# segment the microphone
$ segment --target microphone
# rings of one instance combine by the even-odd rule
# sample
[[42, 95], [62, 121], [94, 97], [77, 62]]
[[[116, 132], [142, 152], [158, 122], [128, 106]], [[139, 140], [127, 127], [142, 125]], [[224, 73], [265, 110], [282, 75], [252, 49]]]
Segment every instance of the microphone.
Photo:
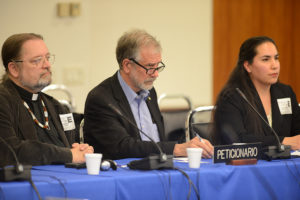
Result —
[[32, 166], [30, 165], [24, 165], [23, 167], [22, 163], [21, 165], [12, 147], [1, 137], [0, 138], [1, 142], [6, 145], [13, 156], [15, 161], [16, 161], [16, 165], [14, 166], [2, 167], [4, 168], [0, 169], [0, 180], [8, 182], [8, 181], [21, 180], [30, 180], [31, 178], [31, 171], [30, 171]]
[[236, 90], [240, 95], [255, 112], [262, 120], [271, 130], [275, 137], [277, 141], [277, 146], [268, 146], [265, 150], [264, 148], [263, 156], [266, 160], [279, 159], [287, 159], [291, 157], [291, 152], [290, 154], [291, 148], [291, 146], [289, 145], [285, 145], [281, 144], [280, 140], [277, 133], [275, 131], [270, 125], [263, 117], [248, 100], [244, 93], [238, 88], [236, 88]]
[[151, 155], [143, 159], [139, 160], [131, 161], [128, 165], [129, 168], [134, 169], [150, 170], [157, 169], [169, 168], [173, 168], [173, 156], [171, 155], [166, 155], [162, 150], [160, 146], [150, 137], [143, 131], [138, 128], [135, 123], [134, 123], [128, 118], [117, 108], [112, 104], [108, 104], [108, 105], [113, 111], [124, 119], [143, 134], [145, 136], [154, 144], [160, 153], [159, 155]]

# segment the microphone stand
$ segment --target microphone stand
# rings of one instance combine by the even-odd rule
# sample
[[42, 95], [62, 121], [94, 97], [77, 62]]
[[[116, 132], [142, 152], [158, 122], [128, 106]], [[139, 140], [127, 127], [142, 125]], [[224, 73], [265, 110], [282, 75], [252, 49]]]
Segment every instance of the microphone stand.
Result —
[[4, 181], [6, 182], [20, 180], [25, 180], [29, 181], [29, 182], [35, 191], [37, 195], [39, 200], [43, 200], [42, 199], [31, 177], [31, 170], [32, 166], [30, 165], [22, 165], [19, 161], [13, 148], [1, 137], [0, 136], [0, 140], [7, 146], [9, 150], [13, 155], [14, 158], [16, 162], [16, 165], [14, 166], [10, 166], [4, 167], [1, 169], [0, 170], [0, 181]]
[[4, 181], [9, 182], [7, 181], [24, 180], [31, 180], [31, 165], [24, 165], [20, 164], [15, 152], [11, 146], [1, 137], [0, 138], [1, 142], [6, 145], [11, 153], [12, 153], [14, 158], [16, 162], [16, 165], [14, 166], [6, 166], [1, 169], [0, 170], [0, 181]]
[[269, 128], [270, 128], [276, 139], [278, 144], [277, 146], [268, 146], [265, 148], [263, 150], [262, 158], [266, 160], [270, 161], [274, 159], [287, 159], [291, 158], [291, 152], [290, 154], [291, 148], [291, 146], [289, 145], [284, 145], [281, 143], [277, 133], [275, 131], [269, 124], [254, 107], [248, 100], [243, 92], [238, 88], [236, 88], [236, 90], [240, 95], [247, 103], [258, 115]]
[[121, 113], [122, 112], [118, 109], [112, 104], [108, 104], [108, 105], [113, 111], [124, 119], [143, 134], [145, 136], [156, 146], [160, 153], [159, 155], [151, 155], [140, 160], [136, 160], [132, 161], [128, 164], [128, 167], [132, 169], [149, 170], [162, 169], [169, 168], [173, 168], [173, 155], [166, 155], [155, 141], [144, 132], [137, 127], [134, 123]]

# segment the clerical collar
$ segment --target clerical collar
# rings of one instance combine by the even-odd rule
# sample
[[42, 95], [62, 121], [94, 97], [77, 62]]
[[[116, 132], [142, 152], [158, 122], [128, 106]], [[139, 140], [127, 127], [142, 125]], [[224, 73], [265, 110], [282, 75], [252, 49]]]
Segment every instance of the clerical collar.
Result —
[[39, 93], [35, 93], [37, 94], [29, 92], [26, 90], [20, 87], [14, 83], [12, 83], [16, 86], [15, 87], [23, 100], [28, 101], [36, 101], [40, 98], [37, 97], [39, 97]]

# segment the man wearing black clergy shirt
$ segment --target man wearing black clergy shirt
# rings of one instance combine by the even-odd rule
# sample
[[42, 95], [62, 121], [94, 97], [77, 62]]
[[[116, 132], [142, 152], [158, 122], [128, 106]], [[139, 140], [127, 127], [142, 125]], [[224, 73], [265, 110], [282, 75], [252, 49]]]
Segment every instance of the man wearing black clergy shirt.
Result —
[[[81, 144], [75, 143], [75, 131], [74, 122], [68, 123], [68, 119], [72, 116], [59, 102], [50, 96], [41, 92], [42, 89], [51, 83], [51, 65], [54, 61], [54, 55], [50, 54], [46, 45], [41, 35], [30, 33], [23, 33], [10, 36], [4, 43], [2, 47], [2, 59], [6, 72], [3, 77], [0, 86], [0, 137], [6, 141], [14, 150], [20, 162], [24, 164], [36, 165], [73, 162], [85, 162], [84, 153], [93, 153], [93, 147], [86, 144]], [[10, 165], [15, 163], [13, 156], [6, 145], [0, 140], [0, 166]]]

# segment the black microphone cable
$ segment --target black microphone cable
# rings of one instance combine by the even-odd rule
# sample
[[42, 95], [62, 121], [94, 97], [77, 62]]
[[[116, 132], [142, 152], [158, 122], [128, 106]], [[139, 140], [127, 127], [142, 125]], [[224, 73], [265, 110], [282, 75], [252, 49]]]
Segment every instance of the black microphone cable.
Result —
[[295, 167], [297, 174], [298, 172], [299, 178], [296, 177], [298, 176], [296, 176], [288, 165], [288, 162], [286, 162], [288, 161], [284, 162], [288, 170], [293, 177], [295, 179], [299, 186], [300, 188], [300, 174], [297, 166], [294, 160], [292, 160], [293, 163]]
[[[67, 199], [68, 197], [67, 190], [62, 180], [55, 176], [49, 175], [37, 175], [40, 176], [44, 176], [48, 177], [57, 181], [63, 189], [64, 194], [64, 198]], [[39, 170], [41, 169], [37, 169], [33, 168], [35, 170]]]
[[300, 178], [300, 172], [298, 167], [295, 161], [293, 159], [292, 161], [296, 169], [299, 176]]
[[[38, 197], [39, 200], [43, 200], [42, 199], [33, 181], [32, 180], [31, 178], [30, 180], [28, 180], [31, 185], [36, 193]], [[7, 199], [5, 197], [5, 195], [3, 191], [2, 187], [0, 187], [0, 191], [2, 195], [3, 199], [3, 200]]]
[[171, 175], [169, 174], [168, 178], [169, 176], [169, 184], [170, 198], [172, 200], [173, 199], [171, 189], [172, 188], [171, 185]]
[[31, 178], [28, 180], [33, 188], [37, 195], [39, 200], [43, 200], [42, 199], [39, 192], [38, 191], [38, 190], [35, 185], [33, 181], [32, 182], [32, 178]]
[[65, 200], [66, 199], [67, 199], [68, 196], [66, 188], [63, 182], [61, 181], [63, 180], [61, 180], [55, 176], [48, 176], [51, 178], [57, 180], [62, 187], [64, 191]]
[[163, 199], [168, 199], [172, 200], [171, 190], [170, 183], [171, 185], [170, 178], [171, 177], [169, 173], [167, 174], [169, 186], [168, 188], [168, 184], [165, 184], [164, 181], [166, 179], [162, 179], [165, 178], [166, 173], [162, 173], [165, 172], [160, 170], [156, 170], [153, 172], [157, 173], [158, 176], [161, 183], [162, 184], [165, 198]]
[[[180, 171], [179, 172], [184, 175], [184, 177], [188, 180], [189, 186], [189, 191], [187, 197], [188, 200], [192, 197], [191, 196], [192, 188], [193, 188], [196, 194], [198, 200], [200, 200], [200, 197], [199, 192], [197, 188], [190, 178], [188, 174], [183, 170], [179, 168], [175, 167], [171, 168], [174, 170]], [[171, 176], [172, 175], [168, 174], [169, 180], [169, 193], [165, 196], [165, 200], [166, 198], [167, 200], [169, 195], [171, 200], [172, 200], [171, 183]], [[160, 176], [161, 174], [158, 172], [163, 172], [161, 171], [157, 171], [156, 169], [156, 172], [160, 174], [159, 175], [159, 177], [163, 185], [164, 186], [163, 182], [163, 181]], [[165, 187], [164, 187], [164, 191], [165, 191]]]
[[[189, 185], [189, 192], [187, 196], [187, 199], [190, 199], [191, 193], [191, 188], [193, 187], [194, 190], [196, 194], [198, 200], [200, 200], [200, 196], [199, 192], [197, 188], [192, 181], [187, 173], [181, 169], [177, 167], [174, 167], [166, 170], [174, 169], [172, 170], [176, 170], [178, 171], [184, 175], [188, 181]], [[170, 199], [172, 200], [171, 183], [171, 176], [172, 175], [168, 174], [169, 178], [169, 189]], [[127, 167], [122, 166], [120, 167], [124, 169], [125, 170], [130, 170], [127, 165]], [[158, 172], [160, 170], [153, 170]]]
[[172, 168], [176, 170], [177, 170], [183, 174], [187, 179], [189, 183], [189, 192], [187, 198], [188, 199], [190, 199], [191, 193], [191, 188], [192, 186], [196, 194], [198, 200], [200, 200], [200, 196], [199, 192], [197, 188], [188, 175], [185, 171], [179, 168], [175, 167]]
[[[0, 195], [1, 193], [0, 198], [2, 200], [2, 199], [5, 200], [5, 195], [3, 190], [1, 186], [0, 187]], [[1, 198], [2, 197], [4, 198]]]

